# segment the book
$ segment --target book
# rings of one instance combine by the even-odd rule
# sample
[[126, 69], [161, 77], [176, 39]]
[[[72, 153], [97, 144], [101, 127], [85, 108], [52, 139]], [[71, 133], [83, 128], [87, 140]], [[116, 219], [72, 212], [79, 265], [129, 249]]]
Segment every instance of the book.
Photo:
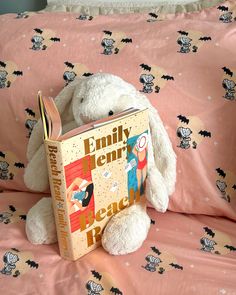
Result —
[[148, 143], [149, 132], [148, 109], [137, 109], [131, 108], [108, 117], [83, 125], [62, 135], [61, 119], [53, 99], [48, 97], [42, 97], [40, 92], [38, 97], [44, 132], [44, 140], [52, 199], [57, 231], [60, 254], [64, 259], [76, 260], [100, 245], [103, 230], [111, 217], [132, 204], [139, 203], [145, 207], [145, 182], [147, 171]]

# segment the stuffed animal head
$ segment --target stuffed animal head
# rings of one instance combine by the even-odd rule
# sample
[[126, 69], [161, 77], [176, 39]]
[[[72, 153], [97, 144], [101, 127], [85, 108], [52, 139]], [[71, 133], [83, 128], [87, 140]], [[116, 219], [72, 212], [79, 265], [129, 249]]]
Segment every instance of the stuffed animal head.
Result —
[[62, 94], [57, 97], [55, 101], [58, 109], [64, 122], [66, 121], [75, 120], [79, 126], [80, 125], [106, 117], [131, 107], [137, 107], [137, 94], [139, 94], [133, 86], [120, 78], [110, 74], [101, 73], [88, 77], [90, 78], [83, 77], [75, 80], [64, 88], [65, 95]]

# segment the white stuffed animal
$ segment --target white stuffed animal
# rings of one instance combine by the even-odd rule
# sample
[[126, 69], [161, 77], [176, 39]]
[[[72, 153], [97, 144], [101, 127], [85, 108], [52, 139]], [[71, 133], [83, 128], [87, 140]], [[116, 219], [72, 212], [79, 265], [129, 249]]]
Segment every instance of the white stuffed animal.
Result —
[[[148, 170], [146, 184], [146, 197], [156, 210], [161, 212], [165, 212], [168, 206], [169, 196], [173, 193], [176, 179], [176, 157], [166, 131], [156, 109], [151, 104], [148, 99], [131, 85], [120, 78], [111, 74], [99, 73], [92, 76], [80, 78], [72, 82], [63, 89], [55, 99], [55, 103], [61, 116], [63, 128], [63, 133], [89, 122], [108, 116], [132, 107], [138, 108], [149, 107], [149, 117], [151, 138], [148, 148]], [[115, 255], [133, 252], [141, 246], [147, 235], [150, 225], [150, 220], [147, 214], [140, 205], [132, 205], [111, 218], [106, 227], [102, 239], [102, 245], [108, 252]], [[29, 162], [25, 171], [24, 180], [27, 187], [32, 190], [42, 192], [49, 188], [49, 184], [45, 152], [43, 142], [43, 133], [41, 119], [35, 126], [29, 140], [27, 155]], [[49, 244], [57, 241], [55, 225], [51, 201], [51, 198], [43, 198], [32, 208], [28, 212], [26, 224], [26, 232], [29, 240], [35, 244]]]

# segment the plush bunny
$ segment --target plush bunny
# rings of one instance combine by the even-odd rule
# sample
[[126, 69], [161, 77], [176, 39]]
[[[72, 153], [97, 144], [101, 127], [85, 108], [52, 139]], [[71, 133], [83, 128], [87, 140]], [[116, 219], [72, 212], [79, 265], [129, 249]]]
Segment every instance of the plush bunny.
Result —
[[[55, 99], [55, 103], [61, 116], [63, 128], [63, 133], [89, 122], [108, 116], [132, 107], [139, 108], [149, 107], [150, 136], [148, 148], [148, 169], [146, 183], [146, 198], [154, 207], [157, 211], [165, 212], [168, 206], [169, 196], [173, 193], [176, 179], [176, 157], [166, 131], [156, 109], [151, 104], [148, 99], [131, 85], [120, 78], [111, 74], [99, 73], [89, 77], [79, 78], [68, 85], [63, 89]], [[110, 253], [115, 255], [133, 252], [141, 246], [147, 235], [150, 224], [150, 219], [141, 205], [132, 205], [111, 218], [104, 231], [102, 242], [103, 247]], [[43, 142], [42, 123], [40, 119], [35, 126], [29, 140], [27, 155], [29, 162], [25, 171], [24, 180], [27, 187], [32, 190], [42, 192], [48, 189], [49, 184], [45, 152]], [[53, 213], [52, 209], [51, 198], [43, 198], [34, 207], [30, 209], [27, 216], [26, 231], [28, 238], [33, 244], [47, 244], [55, 242], [57, 240]]]

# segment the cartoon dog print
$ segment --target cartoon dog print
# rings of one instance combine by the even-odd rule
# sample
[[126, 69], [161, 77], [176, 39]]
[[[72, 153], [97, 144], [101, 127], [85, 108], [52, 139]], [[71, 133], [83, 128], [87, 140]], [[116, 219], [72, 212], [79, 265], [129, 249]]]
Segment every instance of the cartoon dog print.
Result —
[[167, 74], [165, 70], [161, 68], [154, 65], [150, 66], [146, 64], [142, 63], [140, 66], [142, 70], [141, 75], [140, 73], [139, 81], [142, 85], [142, 90], [139, 91], [144, 93], [149, 94], [153, 92], [158, 93], [160, 92], [161, 88], [163, 88], [168, 80], [174, 80], [174, 77]]
[[71, 61], [67, 61], [63, 63], [67, 66], [66, 67], [63, 74], [63, 79], [65, 80], [66, 84], [67, 85], [73, 81], [77, 77], [85, 76], [86, 77], [93, 75], [93, 73], [90, 73], [88, 68], [86, 65], [78, 63], [70, 62]]
[[235, 100], [235, 95], [236, 89], [235, 91], [236, 83], [236, 76], [233, 71], [226, 67], [223, 67], [222, 70], [224, 71], [223, 82], [222, 80], [222, 85], [225, 91], [225, 95], [223, 97], [227, 100], [231, 101]]
[[18, 76], [22, 76], [24, 72], [17, 70], [17, 66], [14, 62], [8, 61], [0, 61], [0, 89], [7, 88], [9, 88]]
[[204, 129], [204, 126], [202, 122], [199, 118], [193, 116], [191, 117], [187, 117], [182, 115], [178, 115], [177, 118], [179, 119], [180, 123], [177, 128], [177, 133], [176, 131], [177, 136], [180, 140], [180, 144], [177, 147], [184, 149], [188, 149], [192, 147], [194, 149], [196, 149], [198, 145], [202, 140], [202, 139], [206, 137], [211, 138], [211, 132], [208, 131]]
[[143, 90], [141, 90], [145, 93], [149, 93], [153, 92], [152, 86], [153, 88], [154, 84], [152, 81], [156, 78], [151, 74], [141, 74], [140, 79], [140, 81], [143, 85]]
[[6, 252], [3, 257], [4, 266], [0, 272], [3, 274], [8, 275], [12, 275], [12, 269], [13, 271], [16, 267], [16, 262], [19, 261], [19, 258], [17, 254], [13, 254], [13, 253], [9, 251], [10, 252]]
[[25, 126], [28, 131], [28, 135], [25, 137], [30, 138], [32, 132], [35, 125], [36, 125], [37, 121], [35, 118], [36, 117], [36, 113], [31, 109], [30, 108], [26, 108], [25, 110], [26, 116]]
[[181, 30], [177, 32], [181, 35], [177, 38], [177, 43], [180, 47], [179, 51], [177, 52], [181, 53], [186, 54], [191, 52], [196, 53], [202, 45], [203, 44], [202, 41], [206, 42], [211, 40], [211, 37], [207, 36], [202, 36], [202, 34], [201, 32], [193, 31], [181, 31]]
[[17, 173], [18, 173], [19, 169], [24, 168], [24, 164], [18, 161], [17, 157], [10, 151], [0, 151], [0, 180], [12, 180]]
[[152, 253], [148, 253], [148, 254], [145, 258], [146, 262], [148, 263], [144, 266], [141, 267], [150, 272], [156, 272], [162, 275], [163, 274], [168, 271], [175, 269], [183, 270], [183, 266], [179, 265], [176, 260], [176, 259], [172, 254], [165, 251], [161, 251], [155, 246], [151, 246]]
[[13, 205], [9, 205], [9, 207], [8, 211], [0, 212], [0, 223], [2, 223], [6, 224], [18, 222], [24, 220], [26, 220], [26, 216], [25, 212], [18, 208], [16, 209]]
[[103, 31], [104, 35], [101, 42], [101, 46], [103, 47], [103, 51], [102, 54], [107, 55], [118, 54], [128, 43], [132, 43], [132, 39], [127, 37], [125, 33], [121, 32], [113, 32], [106, 30]]
[[147, 263], [144, 267], [147, 271], [154, 272], [158, 269], [157, 268], [159, 265], [161, 261], [162, 260], [158, 257], [156, 257], [152, 255], [149, 255], [145, 257], [145, 259], [147, 262]]
[[94, 270], [92, 270], [90, 275], [85, 285], [86, 293], [88, 295], [107, 295], [111, 294], [118, 295], [123, 295], [122, 291], [117, 288], [113, 278], [110, 274], [106, 272], [102, 272]]
[[217, 188], [220, 193], [222, 199], [223, 199], [229, 203], [231, 202], [231, 198], [235, 197], [236, 193], [236, 177], [233, 173], [229, 171], [225, 171], [221, 168], [220, 167], [216, 169], [217, 174], [216, 185]]
[[91, 280], [89, 280], [86, 284], [86, 288], [88, 291], [88, 295], [98, 295], [102, 294], [100, 292], [104, 290], [104, 289], [101, 284], [99, 284]]
[[226, 234], [217, 230], [209, 228], [210, 227], [207, 226], [203, 227], [204, 233], [204, 234], [200, 239], [200, 243], [201, 247], [200, 250], [205, 252], [207, 253], [211, 253], [221, 255], [226, 255], [232, 251], [236, 251], [236, 249], [232, 244], [230, 237]]
[[216, 8], [222, 12], [222, 13], [219, 17], [219, 21], [223, 22], [224, 23], [230, 23], [236, 20], [236, 18], [232, 15], [235, 14], [231, 11], [229, 11], [229, 7], [222, 5], [221, 5]]
[[31, 38], [32, 46], [30, 49], [35, 50], [33, 51], [45, 50], [51, 46], [52, 46], [52, 44], [56, 42], [60, 42], [60, 38], [56, 37], [55, 36], [55, 32], [52, 31], [48, 29], [44, 29], [36, 28], [34, 30], [36, 34]]
[[24, 274], [33, 269], [38, 269], [39, 265], [38, 263], [34, 261], [34, 258], [31, 252], [23, 251], [21, 251], [15, 248], [11, 248], [11, 249], [5, 251], [2, 257], [3, 265], [1, 266], [0, 264], [0, 274], [10, 276], [17, 277]]

